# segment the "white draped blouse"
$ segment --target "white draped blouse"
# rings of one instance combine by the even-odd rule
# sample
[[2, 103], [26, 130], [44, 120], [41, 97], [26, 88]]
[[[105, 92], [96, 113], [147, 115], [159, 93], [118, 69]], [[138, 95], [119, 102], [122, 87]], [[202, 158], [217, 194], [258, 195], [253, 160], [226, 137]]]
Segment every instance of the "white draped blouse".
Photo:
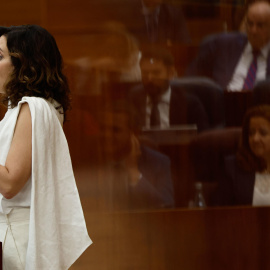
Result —
[[55, 109], [56, 102], [50, 102], [44, 99], [35, 97], [24, 97], [14, 109], [9, 109], [0, 124], [0, 164], [5, 165], [6, 158], [10, 147], [21, 104], [27, 102], [31, 111], [32, 127], [32, 174], [25, 186], [14, 198], [7, 200], [0, 193], [0, 212], [7, 213], [14, 207], [30, 207], [29, 238], [26, 260], [26, 270], [55, 270], [68, 269], [92, 242], [88, 235], [85, 221], [72, 167], [68, 145], [62, 128], [63, 116], [59, 111]]

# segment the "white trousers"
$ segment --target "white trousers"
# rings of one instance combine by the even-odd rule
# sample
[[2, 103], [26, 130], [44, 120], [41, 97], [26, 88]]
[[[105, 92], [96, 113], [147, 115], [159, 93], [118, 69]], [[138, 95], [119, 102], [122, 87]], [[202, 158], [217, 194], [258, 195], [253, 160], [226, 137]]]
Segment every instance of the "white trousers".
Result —
[[15, 208], [7, 215], [0, 213], [0, 242], [2, 242], [3, 270], [24, 270], [25, 268], [26, 253], [27, 249], [29, 232], [29, 224], [30, 208]]

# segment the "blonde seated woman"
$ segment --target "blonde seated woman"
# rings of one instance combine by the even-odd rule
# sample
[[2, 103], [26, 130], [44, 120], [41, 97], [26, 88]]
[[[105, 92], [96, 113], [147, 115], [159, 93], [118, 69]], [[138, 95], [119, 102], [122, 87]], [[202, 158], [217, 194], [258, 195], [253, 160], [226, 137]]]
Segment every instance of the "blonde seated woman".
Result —
[[78, 193], [73, 174], [69, 150], [62, 127], [66, 111], [70, 108], [69, 89], [66, 78], [62, 72], [62, 58], [54, 39], [45, 29], [35, 25], [25, 25], [27, 26], [0, 27], [0, 91], [3, 95], [3, 103], [8, 106], [7, 112], [0, 124], [0, 236], [3, 250], [3, 270], [25, 269], [29, 270], [68, 269], [81, 254], [91, 243], [87, 230]]

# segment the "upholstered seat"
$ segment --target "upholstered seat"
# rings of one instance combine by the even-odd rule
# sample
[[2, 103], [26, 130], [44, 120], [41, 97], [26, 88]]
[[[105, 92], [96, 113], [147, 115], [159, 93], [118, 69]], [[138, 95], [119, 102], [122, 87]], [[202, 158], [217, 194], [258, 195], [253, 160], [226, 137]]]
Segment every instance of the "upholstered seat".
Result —
[[184, 91], [191, 94], [196, 96], [201, 102], [205, 110], [208, 117], [209, 125], [210, 128], [218, 128], [224, 126], [224, 111], [223, 92], [222, 88], [210, 79], [202, 77], [189, 77], [185, 78], [174, 79], [171, 83], [172, 85], [176, 85]]
[[205, 195], [207, 198], [208, 204], [212, 204], [212, 193], [217, 185], [218, 180], [220, 176], [224, 174], [224, 156], [229, 155], [236, 153], [238, 146], [241, 134], [241, 128], [236, 128], [229, 128], [219, 129], [207, 131], [197, 135], [191, 142], [189, 151], [190, 155], [190, 159], [192, 171], [192, 176], [193, 182], [202, 182], [204, 186], [205, 191]]

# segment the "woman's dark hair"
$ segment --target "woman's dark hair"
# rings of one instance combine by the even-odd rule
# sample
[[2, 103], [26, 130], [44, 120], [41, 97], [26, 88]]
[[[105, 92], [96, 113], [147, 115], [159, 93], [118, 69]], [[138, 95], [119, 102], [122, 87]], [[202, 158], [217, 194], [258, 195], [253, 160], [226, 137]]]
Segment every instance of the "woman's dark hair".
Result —
[[270, 122], [270, 105], [262, 105], [254, 107], [253, 107], [247, 111], [246, 115], [245, 115], [242, 127], [242, 135], [239, 150], [238, 148], [237, 158], [239, 163], [242, 167], [244, 170], [253, 172], [266, 170], [267, 166], [266, 162], [264, 159], [256, 157], [252, 152], [250, 148], [249, 141], [249, 134], [250, 122], [251, 118], [256, 117], [261, 117], [265, 119]]
[[37, 25], [21, 25], [23, 26], [0, 27], [0, 36], [5, 36], [7, 40], [7, 46], [14, 69], [10, 77], [5, 86], [5, 93], [2, 100], [5, 105], [9, 104], [12, 108], [16, 106], [23, 96], [39, 97], [47, 99], [51, 98], [55, 100], [61, 105], [64, 115], [69, 108], [70, 110], [70, 91], [66, 77], [62, 72], [63, 65], [63, 61], [55, 40], [53, 36], [45, 29]]

